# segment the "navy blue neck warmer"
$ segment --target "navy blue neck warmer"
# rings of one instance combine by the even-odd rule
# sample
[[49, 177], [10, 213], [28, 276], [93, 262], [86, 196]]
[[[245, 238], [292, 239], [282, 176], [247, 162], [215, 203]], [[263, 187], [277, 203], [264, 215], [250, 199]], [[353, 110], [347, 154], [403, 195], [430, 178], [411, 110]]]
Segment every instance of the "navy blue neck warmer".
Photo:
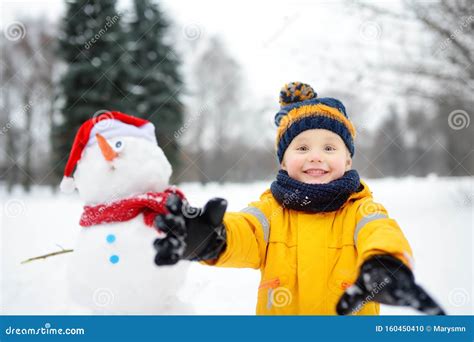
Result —
[[315, 213], [336, 211], [343, 205], [352, 194], [362, 189], [358, 172], [355, 170], [349, 170], [340, 178], [332, 181], [326, 184], [309, 184], [298, 181], [290, 177], [287, 172], [280, 169], [276, 179], [271, 185], [271, 191], [276, 200], [285, 208], [293, 209], [299, 211]]

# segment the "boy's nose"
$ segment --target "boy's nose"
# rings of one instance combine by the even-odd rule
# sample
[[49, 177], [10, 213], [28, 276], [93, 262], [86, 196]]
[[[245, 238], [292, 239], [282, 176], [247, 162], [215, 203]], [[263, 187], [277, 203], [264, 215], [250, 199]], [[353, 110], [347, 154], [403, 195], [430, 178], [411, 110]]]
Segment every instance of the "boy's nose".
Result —
[[309, 161], [312, 162], [322, 162], [322, 158], [321, 154], [317, 152], [314, 152], [309, 155]]

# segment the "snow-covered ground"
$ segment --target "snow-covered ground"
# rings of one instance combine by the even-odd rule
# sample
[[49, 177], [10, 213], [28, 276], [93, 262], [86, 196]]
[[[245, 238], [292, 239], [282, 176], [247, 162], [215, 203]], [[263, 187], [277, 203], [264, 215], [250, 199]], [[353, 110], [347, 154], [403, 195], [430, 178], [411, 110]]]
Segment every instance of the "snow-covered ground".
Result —
[[[406, 234], [414, 250], [417, 280], [442, 304], [449, 314], [473, 314], [473, 210], [473, 178], [441, 178], [440, 177], [367, 180], [377, 201], [384, 204], [392, 217], [396, 219]], [[22, 260], [73, 246], [82, 206], [77, 195], [65, 195], [54, 193], [48, 188], [35, 188], [30, 195], [19, 192], [8, 194], [0, 187], [1, 203], [0, 209], [1, 235], [1, 271], [0, 312], [4, 314], [68, 314], [69, 302], [66, 283], [66, 266], [69, 259], [68, 254], [20, 265]], [[197, 314], [226, 314], [231, 315], [254, 314], [259, 276], [259, 271], [246, 269], [223, 269], [192, 264], [187, 282], [179, 294], [182, 300], [193, 303]], [[238, 211], [257, 198], [269, 185], [269, 181], [250, 184], [210, 184], [206, 186], [195, 184], [180, 184], [193, 205], [202, 205], [209, 197], [219, 196], [228, 199], [230, 210]], [[409, 315], [416, 313], [410, 309], [383, 306], [382, 313]]]

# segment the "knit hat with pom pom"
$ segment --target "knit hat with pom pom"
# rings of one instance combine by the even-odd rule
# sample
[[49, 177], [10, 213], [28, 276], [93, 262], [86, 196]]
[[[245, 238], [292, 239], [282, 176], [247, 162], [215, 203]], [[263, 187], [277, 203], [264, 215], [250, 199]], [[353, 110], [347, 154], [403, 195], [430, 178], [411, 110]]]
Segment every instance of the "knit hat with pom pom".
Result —
[[298, 82], [292, 82], [284, 86], [280, 93], [280, 110], [275, 116], [275, 123], [278, 128], [276, 143], [278, 159], [281, 163], [284, 154], [293, 139], [299, 134], [306, 130], [315, 129], [324, 129], [329, 130], [337, 134], [341, 137], [348, 149], [352, 157], [354, 154], [355, 127], [349, 119], [344, 106], [339, 100], [332, 98], [318, 98], [316, 92], [309, 85]]

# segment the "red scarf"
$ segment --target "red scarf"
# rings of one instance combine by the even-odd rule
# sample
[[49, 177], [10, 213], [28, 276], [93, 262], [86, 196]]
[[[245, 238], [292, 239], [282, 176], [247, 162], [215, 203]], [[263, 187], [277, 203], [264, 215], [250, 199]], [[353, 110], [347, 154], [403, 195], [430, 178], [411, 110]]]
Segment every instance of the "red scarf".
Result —
[[81, 227], [87, 227], [99, 224], [106, 223], [122, 222], [130, 220], [141, 214], [143, 214], [145, 224], [153, 228], [155, 217], [159, 214], [169, 213], [165, 205], [168, 197], [172, 194], [178, 195], [181, 199], [185, 198], [182, 192], [175, 188], [169, 188], [162, 192], [158, 193], [154, 192], [150, 192], [106, 204], [101, 204], [94, 206], [85, 206], [80, 221]]

